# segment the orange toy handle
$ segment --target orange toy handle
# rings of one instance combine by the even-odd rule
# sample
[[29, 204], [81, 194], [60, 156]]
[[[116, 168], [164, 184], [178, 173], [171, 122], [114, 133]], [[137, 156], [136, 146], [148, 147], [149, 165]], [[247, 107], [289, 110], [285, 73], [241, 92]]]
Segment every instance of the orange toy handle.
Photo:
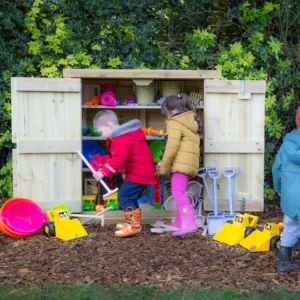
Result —
[[141, 128], [144, 133], [147, 134], [147, 130], [148, 132], [147, 128], [143, 127]]
[[154, 134], [161, 135], [165, 135], [165, 132], [162, 130], [156, 130], [152, 127], [149, 127], [147, 131], [148, 134], [150, 135]]

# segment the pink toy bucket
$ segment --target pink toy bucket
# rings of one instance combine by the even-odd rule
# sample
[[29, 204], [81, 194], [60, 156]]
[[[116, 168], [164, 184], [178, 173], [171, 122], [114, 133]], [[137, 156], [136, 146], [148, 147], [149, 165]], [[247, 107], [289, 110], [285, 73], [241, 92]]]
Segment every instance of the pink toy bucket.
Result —
[[104, 92], [110, 91], [110, 92], [114, 93], [115, 85], [114, 83], [105, 83], [104, 86]]
[[6, 228], [19, 235], [29, 235], [34, 233], [38, 231], [43, 225], [45, 221], [45, 216], [41, 208], [33, 201], [29, 199], [21, 198], [13, 198], [4, 204], [1, 210], [0, 217], [2, 221]]
[[102, 105], [107, 106], [116, 106], [117, 102], [116, 104], [116, 98], [114, 94], [115, 93], [109, 92], [105, 92], [103, 93], [102, 93], [100, 97], [101, 103]]

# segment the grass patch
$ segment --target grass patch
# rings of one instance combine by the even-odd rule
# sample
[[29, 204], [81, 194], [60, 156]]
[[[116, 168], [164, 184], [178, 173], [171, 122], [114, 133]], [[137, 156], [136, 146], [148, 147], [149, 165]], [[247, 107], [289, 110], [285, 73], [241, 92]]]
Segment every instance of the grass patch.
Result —
[[251, 290], [225, 289], [218, 289], [213, 287], [205, 289], [187, 288], [183, 288], [175, 290], [161, 290], [150, 287], [134, 286], [112, 286], [109, 288], [105, 288], [99, 285], [93, 284], [88, 286], [77, 286], [67, 287], [55, 285], [51, 285], [45, 288], [31, 287], [18, 288], [14, 287], [4, 287], [0, 288], [0, 299], [11, 300], [19, 299], [26, 300], [51, 300], [62, 300], [66, 299], [79, 300], [94, 300], [98, 299], [105, 300], [176, 300], [199, 300], [212, 299], [229, 300], [236, 299], [240, 300], [245, 299], [255, 299], [259, 300], [266, 299], [286, 299], [293, 300], [300, 299], [300, 292], [284, 290], [268, 291]]

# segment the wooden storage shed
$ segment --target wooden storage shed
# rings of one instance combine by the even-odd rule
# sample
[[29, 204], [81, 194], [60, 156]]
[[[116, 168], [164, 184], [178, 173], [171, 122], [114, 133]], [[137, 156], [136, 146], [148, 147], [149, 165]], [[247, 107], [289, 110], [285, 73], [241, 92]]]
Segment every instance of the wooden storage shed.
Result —
[[[216, 166], [220, 169], [227, 167], [239, 167], [240, 172], [235, 181], [235, 208], [238, 212], [241, 207], [240, 199], [245, 198], [245, 211], [263, 211], [264, 203], [263, 197], [264, 177], [264, 124], [265, 102], [265, 81], [221, 80], [221, 71], [183, 70], [110, 70], [68, 69], [63, 72], [64, 78], [57, 79], [39, 78], [12, 78], [12, 139], [16, 146], [13, 152], [13, 183], [14, 195], [30, 198], [36, 201], [46, 210], [57, 204], [67, 204], [73, 212], [81, 212], [84, 180], [91, 176], [86, 168], [82, 168], [82, 163], [75, 149], [82, 149], [83, 140], [96, 140], [104, 144], [102, 137], [82, 136], [82, 128], [90, 126], [95, 115], [100, 109], [113, 109], [117, 114], [121, 122], [136, 118], [140, 119], [143, 126], [165, 129], [164, 118], [160, 115], [160, 106], [118, 106], [114, 107], [88, 106], [84, 104], [95, 91], [101, 92], [105, 83], [114, 83], [117, 99], [135, 98], [133, 86], [134, 81], [145, 80], [158, 84], [162, 82], [178, 81], [182, 82], [182, 91], [189, 95], [193, 92], [202, 94], [204, 103], [197, 107], [199, 115], [203, 121], [203, 133], [201, 142], [204, 146], [204, 166]], [[218, 208], [229, 210], [227, 178], [221, 177], [218, 186]], [[143, 214], [147, 217], [169, 217], [175, 215], [170, 212], [149, 210]], [[109, 212], [108, 216], [118, 219], [123, 216], [121, 212]], [[210, 202], [205, 199], [204, 210], [211, 210]], [[162, 97], [158, 88], [155, 100]], [[148, 137], [148, 141], [156, 138]]]

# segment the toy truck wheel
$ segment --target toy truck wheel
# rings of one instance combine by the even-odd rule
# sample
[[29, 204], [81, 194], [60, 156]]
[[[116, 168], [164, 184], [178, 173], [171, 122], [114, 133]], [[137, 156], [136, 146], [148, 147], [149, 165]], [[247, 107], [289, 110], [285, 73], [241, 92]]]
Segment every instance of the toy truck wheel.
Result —
[[280, 236], [276, 235], [277, 236], [273, 236], [271, 239], [270, 245], [271, 249], [277, 253], [279, 251], [280, 247]]
[[52, 222], [49, 222], [45, 223], [44, 229], [45, 233], [48, 237], [55, 237], [55, 224]]
[[252, 232], [256, 230], [256, 228], [251, 226], [247, 226], [245, 230], [245, 237], [249, 236]]

